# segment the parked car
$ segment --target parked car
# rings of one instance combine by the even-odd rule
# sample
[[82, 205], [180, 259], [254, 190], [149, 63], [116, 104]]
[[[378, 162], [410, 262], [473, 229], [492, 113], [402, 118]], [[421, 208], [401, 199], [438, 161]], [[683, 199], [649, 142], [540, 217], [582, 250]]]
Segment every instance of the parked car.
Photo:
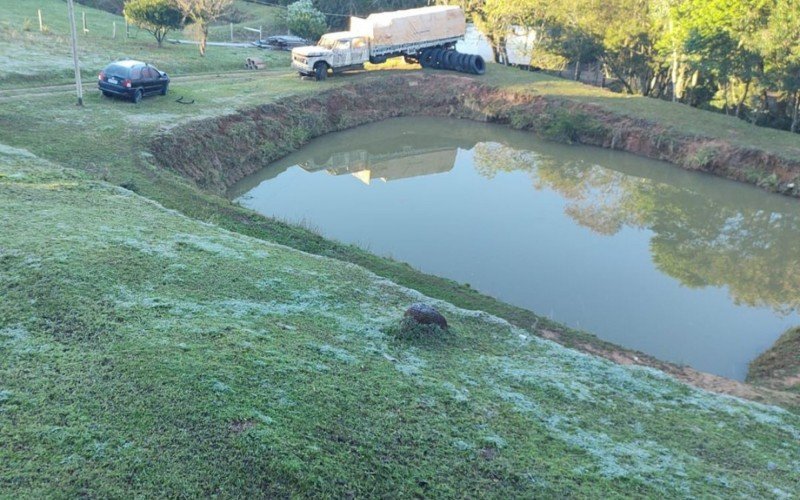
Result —
[[257, 47], [275, 50], [279, 50], [290, 51], [292, 48], [309, 45], [309, 41], [301, 37], [286, 35], [280, 36], [271, 36], [265, 39], [258, 40], [251, 43]]
[[155, 94], [166, 95], [170, 81], [168, 75], [151, 65], [144, 62], [132, 60], [121, 60], [108, 65], [98, 74], [98, 86], [105, 97], [118, 96], [129, 98], [135, 103], [139, 103], [144, 96]]

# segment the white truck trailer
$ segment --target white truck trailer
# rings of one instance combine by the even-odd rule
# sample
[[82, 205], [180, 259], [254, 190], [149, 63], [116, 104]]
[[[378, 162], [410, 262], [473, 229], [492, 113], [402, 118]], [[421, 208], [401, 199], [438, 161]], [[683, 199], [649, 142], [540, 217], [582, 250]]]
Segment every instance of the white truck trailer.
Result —
[[485, 73], [485, 65], [481, 56], [458, 53], [455, 49], [456, 42], [462, 39], [467, 28], [463, 12], [459, 6], [433, 6], [421, 8], [373, 14], [366, 18], [350, 17], [350, 31], [324, 34], [316, 46], [297, 47], [292, 50], [292, 67], [302, 75], [315, 77], [318, 81], [325, 79], [329, 72], [337, 73], [343, 71], [363, 68], [363, 63], [381, 64], [391, 57], [403, 56], [410, 63], [419, 62], [422, 66], [478, 74]]

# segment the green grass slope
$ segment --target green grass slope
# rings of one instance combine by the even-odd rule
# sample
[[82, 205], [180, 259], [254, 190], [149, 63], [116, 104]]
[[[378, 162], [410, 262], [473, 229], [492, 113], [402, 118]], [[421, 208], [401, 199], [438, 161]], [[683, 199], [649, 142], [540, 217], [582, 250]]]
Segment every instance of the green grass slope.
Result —
[[[800, 489], [800, 417], [785, 411], [691, 389], [653, 370], [619, 366], [528, 335], [491, 316], [435, 302], [352, 265], [252, 239], [183, 216], [135, 194], [43, 160], [21, 149], [0, 148], [0, 410], [0, 496], [221, 496], [297, 494], [335, 496], [521, 496], [548, 495], [791, 496]], [[397, 340], [387, 332], [411, 301], [434, 302], [452, 322], [452, 333], [440, 341]]]
[[[289, 59], [287, 54], [250, 48], [209, 46], [206, 57], [201, 57], [196, 45], [164, 43], [159, 49], [155, 40], [149, 33], [134, 26], [130, 27], [130, 39], [125, 36], [125, 21], [123, 17], [81, 5], [76, 5], [76, 21], [78, 25], [78, 46], [83, 78], [93, 83], [98, 72], [111, 61], [129, 58], [146, 60], [174, 76], [202, 72], [224, 72], [243, 69], [246, 57], [260, 57], [266, 60], [269, 66], [287, 66]], [[74, 78], [66, 3], [62, 0], [40, 0], [36, 2], [12, 0], [0, 0], [0, 88], [33, 85], [68, 83]], [[281, 9], [239, 1], [235, 3], [234, 39], [238, 42], [256, 39], [258, 34], [246, 31], [244, 27], [263, 28], [265, 35], [285, 31], [277, 16]], [[230, 42], [230, 24], [225, 22], [211, 28], [209, 41]], [[192, 40], [192, 35], [188, 29], [183, 32], [171, 32], [167, 38]], [[41, 9], [45, 31], [39, 32], [37, 9]], [[82, 17], [85, 13], [88, 33], [82, 31]], [[112, 39], [114, 22], [116, 25], [116, 37]]]

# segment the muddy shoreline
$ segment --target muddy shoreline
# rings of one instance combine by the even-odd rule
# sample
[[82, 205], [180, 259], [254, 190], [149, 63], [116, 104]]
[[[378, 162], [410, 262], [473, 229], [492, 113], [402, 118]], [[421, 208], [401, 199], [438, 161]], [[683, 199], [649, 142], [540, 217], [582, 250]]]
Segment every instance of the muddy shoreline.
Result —
[[150, 146], [161, 166], [176, 170], [205, 189], [219, 194], [237, 181], [300, 147], [314, 137], [389, 118], [416, 115], [465, 119], [502, 124], [517, 129], [530, 131], [549, 139], [608, 148], [668, 162], [686, 169], [699, 171], [755, 185], [768, 191], [800, 198], [800, 159], [789, 159], [767, 151], [737, 147], [721, 139], [687, 135], [644, 120], [613, 113], [595, 105], [498, 89], [467, 77], [413, 73], [408, 75], [381, 75], [315, 93], [292, 96], [278, 102], [245, 109], [233, 114], [190, 122], [158, 135], [152, 140]]
[[[329, 133], [390, 118], [405, 116], [449, 117], [502, 124], [555, 140], [609, 148], [669, 162], [678, 166], [756, 185], [769, 191], [800, 198], [800, 161], [786, 158], [764, 151], [739, 148], [722, 140], [686, 135], [649, 122], [611, 113], [597, 106], [493, 88], [466, 76], [414, 74], [406, 75], [384, 75], [328, 89], [318, 93], [292, 96], [278, 102], [245, 109], [233, 114], [190, 122], [158, 135], [151, 141], [150, 148], [161, 167], [176, 171], [205, 190], [221, 195], [236, 182], [295, 150], [312, 139]], [[662, 361], [640, 352], [629, 350], [601, 340], [549, 325], [540, 329], [517, 323], [538, 335], [621, 364], [635, 364], [654, 367], [690, 384], [715, 392], [792, 407], [800, 407], [800, 395], [728, 379]]]

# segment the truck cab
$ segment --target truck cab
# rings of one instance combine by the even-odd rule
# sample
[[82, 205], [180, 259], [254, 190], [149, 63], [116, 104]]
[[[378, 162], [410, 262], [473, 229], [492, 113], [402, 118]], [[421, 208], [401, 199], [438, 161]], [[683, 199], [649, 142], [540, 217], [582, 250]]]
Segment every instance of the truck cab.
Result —
[[329, 68], [335, 72], [364, 67], [364, 63], [369, 61], [369, 41], [367, 37], [353, 32], [346, 31], [325, 34], [320, 40], [316, 46], [299, 47], [292, 50], [292, 67], [303, 75], [314, 76], [318, 79], [324, 79]]

